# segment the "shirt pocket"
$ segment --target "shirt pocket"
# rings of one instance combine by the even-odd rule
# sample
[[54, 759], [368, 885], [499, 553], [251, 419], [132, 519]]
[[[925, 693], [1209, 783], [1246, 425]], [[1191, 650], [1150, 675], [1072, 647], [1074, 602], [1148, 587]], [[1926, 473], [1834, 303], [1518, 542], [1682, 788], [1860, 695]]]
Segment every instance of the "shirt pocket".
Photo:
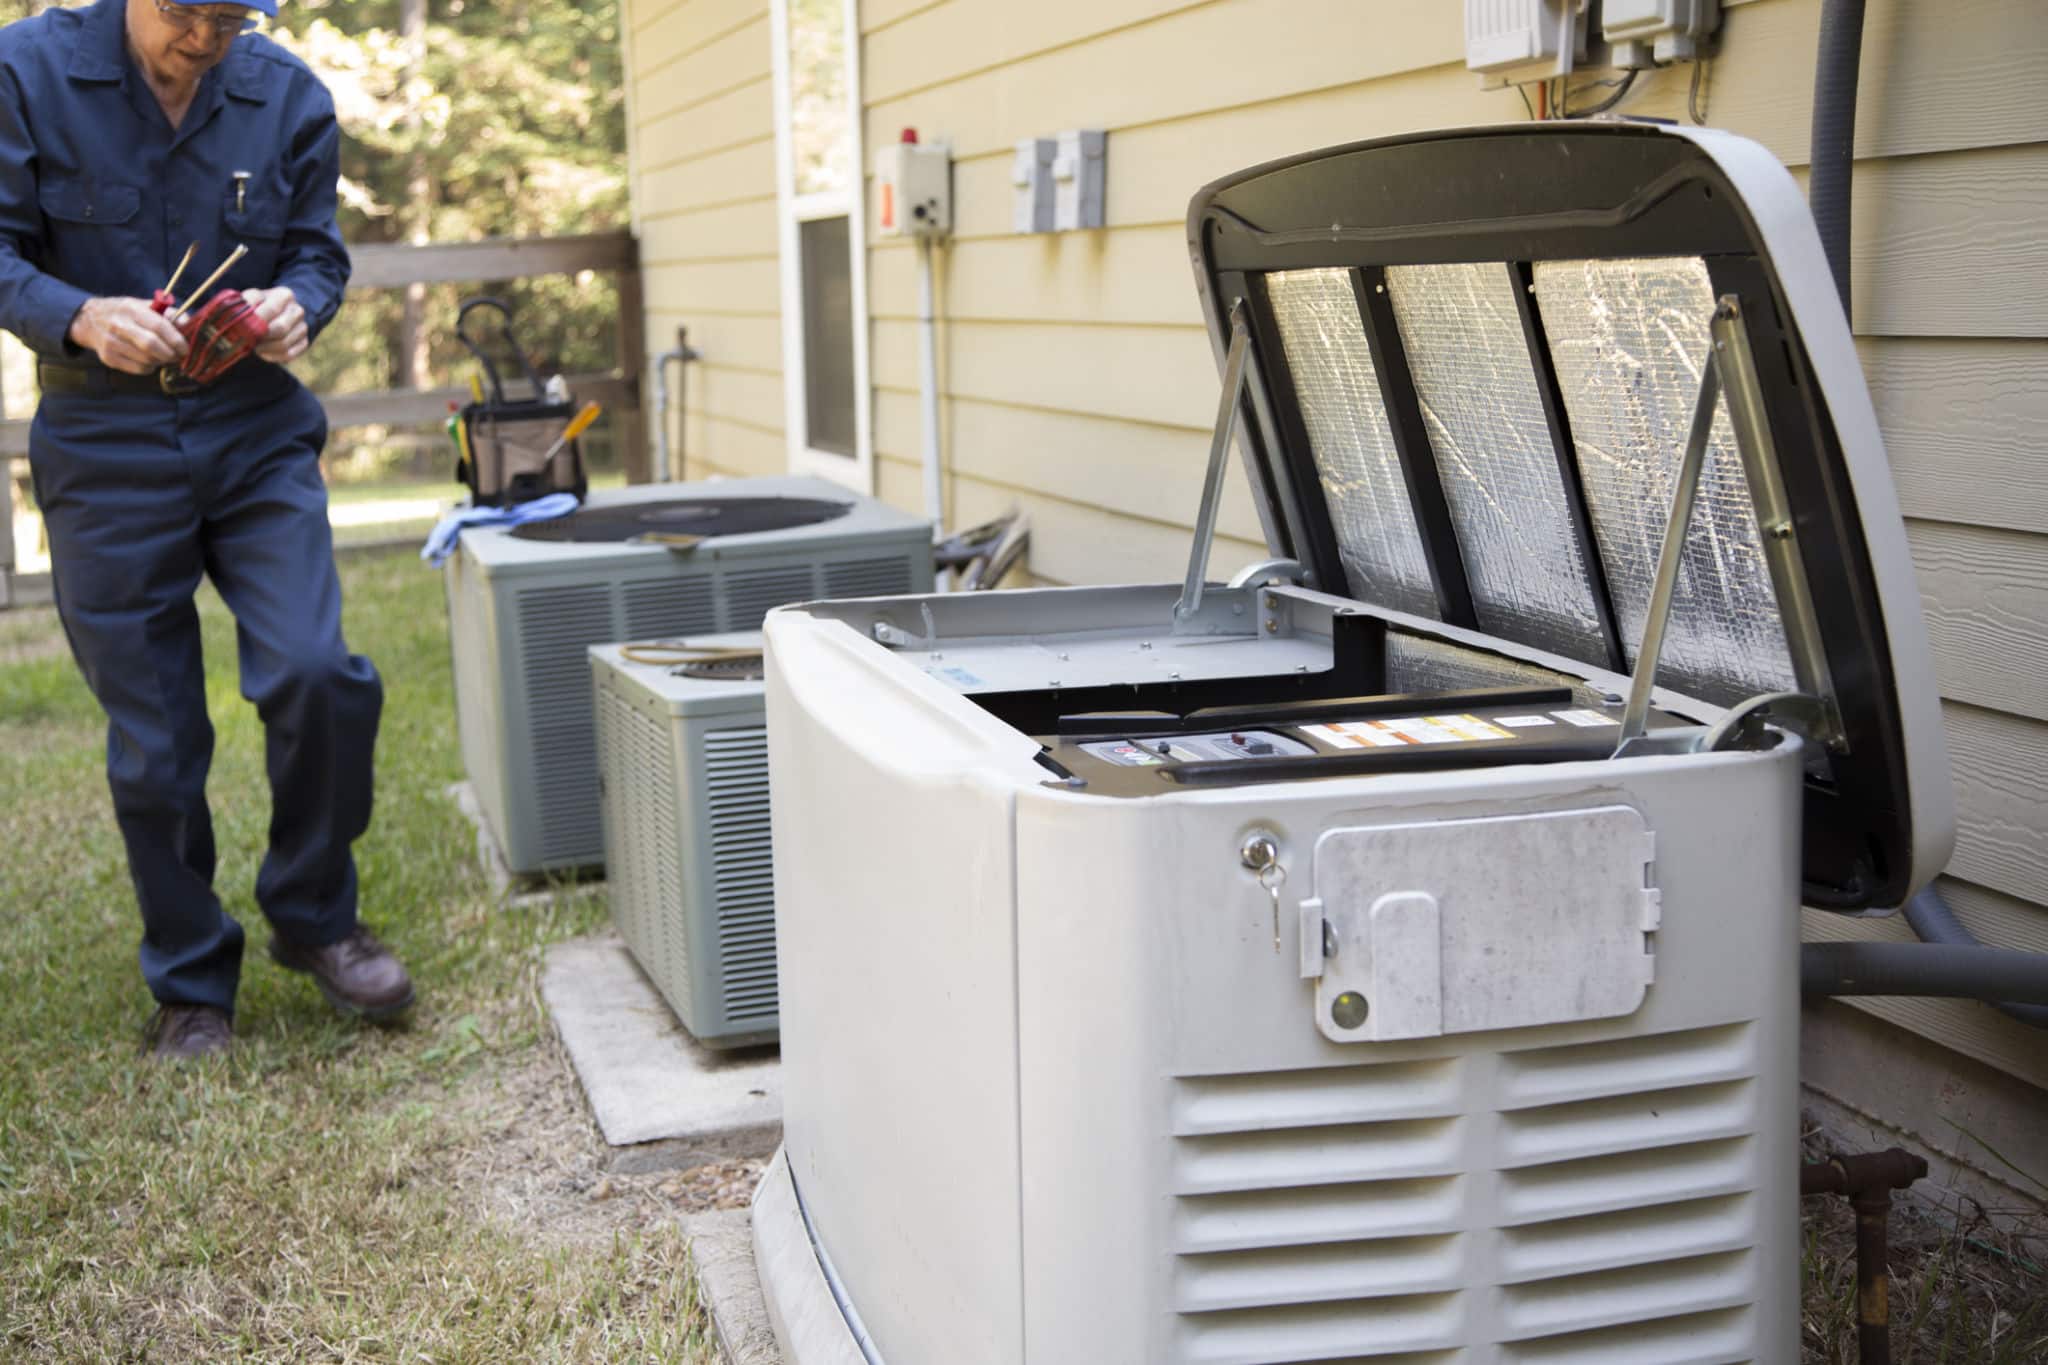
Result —
[[136, 282], [149, 272], [141, 267], [138, 240], [142, 195], [138, 187], [74, 175], [42, 177], [36, 189], [45, 225], [38, 266], [55, 277], [95, 295], [130, 295], [136, 293]]
[[269, 287], [273, 282], [289, 218], [289, 202], [283, 187], [252, 178], [239, 194], [232, 184], [224, 190], [221, 213], [223, 256], [237, 245], [247, 246], [248, 253], [223, 280], [223, 285], [241, 289]]
[[76, 177], [46, 178], [39, 186], [40, 205], [44, 214], [51, 221], [75, 227], [122, 227], [134, 220], [140, 208], [140, 191], [137, 187]]

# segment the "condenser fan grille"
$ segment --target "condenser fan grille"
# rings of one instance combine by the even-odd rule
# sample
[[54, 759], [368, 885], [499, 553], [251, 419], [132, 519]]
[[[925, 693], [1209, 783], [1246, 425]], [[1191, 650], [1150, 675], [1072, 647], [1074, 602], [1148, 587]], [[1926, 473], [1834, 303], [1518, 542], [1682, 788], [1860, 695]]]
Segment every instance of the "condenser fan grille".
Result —
[[582, 509], [566, 517], [527, 523], [514, 528], [512, 535], [529, 540], [583, 543], [621, 543], [642, 539], [659, 540], [672, 537], [700, 538], [783, 530], [825, 522], [846, 515], [853, 505], [825, 499], [790, 497], [712, 497], [667, 500]]

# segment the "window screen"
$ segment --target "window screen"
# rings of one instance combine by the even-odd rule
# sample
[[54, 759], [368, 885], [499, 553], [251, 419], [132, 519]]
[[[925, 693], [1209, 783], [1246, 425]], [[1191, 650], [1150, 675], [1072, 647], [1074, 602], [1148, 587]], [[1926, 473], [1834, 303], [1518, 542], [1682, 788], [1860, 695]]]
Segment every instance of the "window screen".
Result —
[[[1706, 267], [1699, 258], [1538, 262], [1534, 282], [1575, 444], [1595, 536], [1632, 668], [1642, 639], [1673, 492], [1708, 351], [1715, 298]], [[1700, 699], [1728, 705], [1759, 692], [1793, 689], [1794, 676], [1744, 474], [1724, 402], [1717, 411], [1693, 516], [1683, 548], [1670, 625], [1659, 662], [1659, 683]]]
[[1505, 262], [1391, 267], [1386, 282], [1458, 540], [1480, 625], [1491, 633], [1586, 661], [1603, 661], [1607, 650], [1576, 536], [1514, 293], [1515, 281]]
[[1432, 618], [1440, 615], [1348, 270], [1322, 269], [1268, 274], [1264, 279], [1353, 598]]
[[851, 457], [856, 454], [849, 221], [844, 215], [805, 221], [799, 225], [801, 266], [807, 441], [811, 448]]

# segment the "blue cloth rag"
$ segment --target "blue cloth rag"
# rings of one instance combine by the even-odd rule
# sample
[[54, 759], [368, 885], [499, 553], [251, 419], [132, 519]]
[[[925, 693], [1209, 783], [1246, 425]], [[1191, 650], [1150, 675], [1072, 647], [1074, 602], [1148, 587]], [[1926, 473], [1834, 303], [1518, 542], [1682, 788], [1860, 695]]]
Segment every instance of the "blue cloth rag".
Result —
[[430, 533], [420, 553], [421, 559], [438, 568], [452, 554], [462, 530], [469, 526], [494, 525], [514, 525], [530, 521], [555, 519], [569, 515], [579, 506], [579, 500], [574, 493], [556, 493], [507, 507], [481, 506], [460, 507], [444, 516]]

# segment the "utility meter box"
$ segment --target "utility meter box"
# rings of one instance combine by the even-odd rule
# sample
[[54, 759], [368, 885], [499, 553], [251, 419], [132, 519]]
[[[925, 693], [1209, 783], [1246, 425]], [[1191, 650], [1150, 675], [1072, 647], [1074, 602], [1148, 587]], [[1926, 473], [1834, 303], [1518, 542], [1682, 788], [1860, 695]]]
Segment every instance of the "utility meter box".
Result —
[[878, 203], [877, 219], [880, 235], [941, 238], [950, 234], [953, 224], [950, 147], [944, 143], [919, 143], [913, 130], [905, 130], [903, 141], [882, 147], [877, 156], [876, 169]]
[[[1356, 144], [1259, 166], [1206, 187], [1192, 201], [1187, 238], [1226, 391], [1184, 582], [788, 606], [766, 620], [786, 1146], [755, 1198], [756, 1264], [788, 1359], [900, 1365], [1360, 1361], [1786, 1362], [1799, 1356], [1798, 937], [1800, 906], [1896, 906], [1944, 865], [1954, 836], [1947, 762], [1920, 601], [1874, 413], [1804, 197], [1767, 149], [1705, 129], [1533, 122]], [[1233, 440], [1262, 514], [1270, 557], [1226, 585], [1205, 582], [1207, 545]]]

